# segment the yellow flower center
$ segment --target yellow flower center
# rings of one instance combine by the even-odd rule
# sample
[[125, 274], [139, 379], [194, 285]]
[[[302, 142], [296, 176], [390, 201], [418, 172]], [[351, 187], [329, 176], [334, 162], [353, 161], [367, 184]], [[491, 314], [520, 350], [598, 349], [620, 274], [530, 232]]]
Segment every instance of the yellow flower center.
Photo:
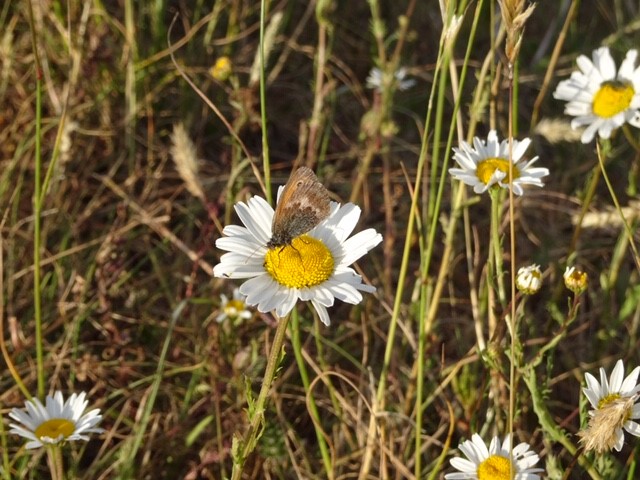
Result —
[[497, 455], [492, 455], [481, 463], [478, 467], [477, 472], [477, 476], [478, 480], [510, 480], [511, 478], [510, 474], [511, 464], [510, 459]]
[[323, 283], [330, 277], [334, 270], [334, 259], [329, 249], [319, 240], [307, 235], [303, 235], [294, 239], [290, 245], [274, 247], [266, 252], [264, 266], [267, 272], [279, 283], [289, 288], [302, 288], [314, 286]]
[[600, 399], [600, 400], [597, 407], [598, 409], [602, 409], [604, 407], [608, 404], [613, 402], [621, 397], [619, 393], [612, 393], [608, 395]]
[[215, 79], [219, 81], [224, 81], [228, 79], [232, 72], [232, 64], [230, 59], [226, 56], [222, 56], [216, 60], [215, 64], [210, 68], [209, 72], [211, 76]]
[[[489, 158], [480, 162], [477, 166], [476, 176], [485, 184], [488, 184], [495, 171], [498, 170], [505, 173], [508, 180], [509, 168], [509, 160], [501, 158]], [[517, 179], [519, 176], [519, 172], [518, 168], [514, 166], [513, 169], [513, 179]]]
[[540, 289], [541, 285], [541, 272], [536, 269], [530, 269], [522, 272], [519, 272], [516, 278], [516, 286], [525, 294], [530, 295], [536, 293]]
[[580, 271], [574, 269], [571, 274], [564, 277], [565, 282], [565, 286], [570, 290], [578, 294], [583, 292], [587, 288], [588, 278], [588, 273]]
[[595, 94], [593, 100], [592, 110], [595, 115], [604, 118], [609, 118], [614, 116], [621, 112], [625, 111], [630, 105], [635, 93], [632, 84], [622, 81], [606, 81], [601, 84], [600, 89]]
[[228, 316], [233, 317], [237, 316], [239, 312], [243, 311], [245, 307], [244, 301], [239, 300], [229, 300], [224, 307], [224, 311]]
[[46, 421], [39, 425], [34, 432], [36, 437], [39, 438], [47, 437], [53, 439], [57, 439], [62, 435], [63, 439], [68, 437], [74, 433], [75, 429], [75, 424], [71, 421], [67, 419], [59, 419], [55, 418]]

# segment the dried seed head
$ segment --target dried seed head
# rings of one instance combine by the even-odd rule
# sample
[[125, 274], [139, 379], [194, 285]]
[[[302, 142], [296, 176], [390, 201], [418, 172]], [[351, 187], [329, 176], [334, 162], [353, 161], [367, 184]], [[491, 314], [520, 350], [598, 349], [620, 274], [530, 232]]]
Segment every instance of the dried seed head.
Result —
[[187, 189], [194, 196], [205, 202], [204, 190], [198, 176], [198, 167], [195, 147], [188, 135], [182, 123], [174, 125], [174, 130], [171, 139], [172, 143], [170, 151], [178, 172], [184, 182]]
[[505, 51], [508, 60], [511, 65], [514, 64], [520, 48], [524, 26], [528, 18], [533, 12], [536, 5], [532, 4], [525, 8], [526, 0], [499, 0], [499, 4], [501, 11], [503, 21], [507, 33], [507, 37]]
[[620, 397], [612, 400], [596, 410], [590, 411], [590, 417], [587, 428], [579, 432], [580, 442], [584, 445], [586, 453], [593, 450], [599, 454], [612, 450], [616, 445], [619, 431], [630, 417], [633, 407], [638, 396], [637, 394], [627, 397]]
[[545, 138], [549, 143], [554, 144], [562, 142], [579, 142], [582, 135], [583, 129], [572, 129], [570, 122], [564, 119], [544, 118], [535, 127], [535, 133]]

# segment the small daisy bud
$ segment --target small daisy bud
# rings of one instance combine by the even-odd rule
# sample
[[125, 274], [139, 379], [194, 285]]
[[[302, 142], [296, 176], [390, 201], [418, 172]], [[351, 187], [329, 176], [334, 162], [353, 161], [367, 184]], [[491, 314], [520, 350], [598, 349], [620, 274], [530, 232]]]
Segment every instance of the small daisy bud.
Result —
[[574, 267], [567, 267], [563, 276], [565, 282], [565, 286], [570, 290], [576, 294], [580, 294], [586, 290], [588, 283], [588, 276], [586, 272], [579, 271]]
[[534, 264], [526, 267], [521, 267], [518, 271], [516, 278], [516, 285], [519, 291], [526, 295], [531, 295], [538, 292], [542, 283], [542, 274], [539, 265]]
[[214, 79], [222, 82], [227, 80], [231, 76], [232, 72], [232, 64], [230, 59], [226, 56], [222, 56], [216, 60], [215, 64], [210, 68], [209, 73]]

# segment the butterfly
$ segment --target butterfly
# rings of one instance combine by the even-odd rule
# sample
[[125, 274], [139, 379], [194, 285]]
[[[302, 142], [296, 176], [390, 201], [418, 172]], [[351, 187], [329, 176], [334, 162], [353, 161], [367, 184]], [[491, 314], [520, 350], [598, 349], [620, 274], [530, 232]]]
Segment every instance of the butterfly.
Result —
[[302, 166], [292, 173], [281, 194], [274, 215], [272, 225], [272, 236], [266, 246], [270, 249], [290, 245], [293, 239], [309, 231], [329, 216], [330, 212], [330, 203], [329, 192], [320, 182], [313, 171], [307, 167]]

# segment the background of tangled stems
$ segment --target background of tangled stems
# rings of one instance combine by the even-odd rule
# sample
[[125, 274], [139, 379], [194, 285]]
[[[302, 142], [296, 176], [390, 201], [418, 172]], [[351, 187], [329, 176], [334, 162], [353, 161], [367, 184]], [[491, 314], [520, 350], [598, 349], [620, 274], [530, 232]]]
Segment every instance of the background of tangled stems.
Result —
[[[272, 317], [257, 313], [237, 326], [216, 323], [222, 293], [231, 296], [234, 282], [212, 278], [211, 268], [223, 253], [213, 247], [224, 225], [238, 222], [232, 204], [263, 192], [232, 130], [252, 156], [262, 176], [262, 137], [257, 57], [260, 28], [260, 2], [234, 0], [196, 1], [46, 1], [33, 2], [33, 26], [42, 68], [42, 176], [54, 161], [41, 209], [41, 301], [47, 390], [87, 391], [92, 406], [103, 409], [105, 434], [65, 451], [74, 478], [219, 478], [230, 473], [232, 436], [246, 429], [247, 392], [258, 393], [274, 329]], [[307, 305], [299, 306], [304, 356], [314, 386], [305, 392], [289, 343], [268, 405], [265, 428], [256, 452], [248, 459], [243, 478], [327, 478], [306, 400], [313, 394], [330, 451], [334, 478], [358, 478], [386, 342], [394, 344], [369, 478], [415, 478], [414, 464], [420, 456], [423, 476], [451, 471], [447, 460], [438, 465], [440, 455], [475, 433], [504, 435], [508, 405], [508, 337], [499, 311], [496, 340], [483, 358], [478, 353], [471, 290], [486, 335], [490, 199], [466, 191], [471, 201], [453, 239], [445, 246], [444, 233], [450, 221], [453, 184], [447, 174], [429, 270], [424, 272], [424, 243], [434, 214], [427, 207], [445, 161], [452, 167], [451, 152], [445, 150], [456, 100], [461, 103], [453, 144], [474, 134], [485, 138], [491, 126], [505, 139], [508, 131], [508, 87], [499, 7], [487, 1], [453, 4], [465, 16], [448, 65], [434, 78], [443, 23], [438, 1], [323, 1], [279, 0], [267, 3], [266, 117], [273, 186], [284, 184], [295, 164], [310, 164], [337, 200], [355, 202], [364, 210], [357, 230], [374, 226], [385, 238], [360, 264], [360, 271], [378, 290], [356, 307], [338, 302], [330, 311], [332, 326], [320, 326]], [[585, 374], [623, 358], [628, 372], [640, 362], [638, 338], [640, 288], [633, 258], [604, 181], [592, 182], [599, 169], [594, 143], [581, 145], [569, 128], [563, 103], [550, 97], [558, 82], [575, 69], [575, 56], [609, 44], [618, 66], [627, 50], [639, 45], [639, 5], [630, 0], [541, 1], [526, 24], [516, 74], [515, 137], [533, 139], [528, 155], [550, 170], [544, 189], [528, 188], [515, 204], [517, 266], [539, 262], [546, 274], [541, 292], [527, 300], [519, 333], [524, 361], [533, 357], [559, 330], [571, 296], [561, 282], [566, 264], [577, 264], [591, 276], [576, 319], [536, 369], [537, 385], [553, 418], [574, 441], [586, 405], [580, 391]], [[36, 69], [27, 1], [6, 1], [0, 8], [0, 193], [3, 264], [3, 341], [22, 378], [35, 395], [34, 294], [34, 191], [36, 147]], [[545, 431], [533, 410], [530, 389], [517, 382], [516, 438], [530, 443], [553, 479], [573, 465], [569, 478], [585, 478], [586, 472]], [[430, 91], [437, 80], [428, 137], [428, 163], [413, 237], [396, 334], [388, 336]], [[613, 136], [606, 167], [622, 206], [637, 223], [640, 159], [621, 132]], [[416, 368], [418, 327], [447, 246], [453, 248], [434, 323], [425, 335], [422, 424], [416, 427]], [[397, 61], [417, 84], [393, 95], [365, 88], [366, 76], [383, 59]], [[20, 451], [21, 439], [5, 434], [2, 447], [18, 478], [44, 478], [47, 466], [41, 455]], [[596, 461], [605, 478], [622, 478], [635, 468], [636, 438], [628, 437], [623, 451]], [[25, 400], [3, 363], [0, 378], [0, 404], [5, 421], [9, 409]], [[188, 185], [175, 167], [180, 154], [198, 157], [198, 172]], [[232, 76], [214, 78], [210, 70], [223, 55], [230, 59]], [[574, 246], [577, 219], [592, 184], [595, 190]], [[506, 202], [502, 227], [505, 268], [510, 267]], [[172, 132], [181, 123], [193, 143], [172, 140]], [[468, 48], [464, 87], [455, 94], [451, 78], [458, 84]], [[201, 90], [211, 106], [184, 79], [180, 70]], [[422, 434], [422, 452], [414, 451], [416, 433]]]

